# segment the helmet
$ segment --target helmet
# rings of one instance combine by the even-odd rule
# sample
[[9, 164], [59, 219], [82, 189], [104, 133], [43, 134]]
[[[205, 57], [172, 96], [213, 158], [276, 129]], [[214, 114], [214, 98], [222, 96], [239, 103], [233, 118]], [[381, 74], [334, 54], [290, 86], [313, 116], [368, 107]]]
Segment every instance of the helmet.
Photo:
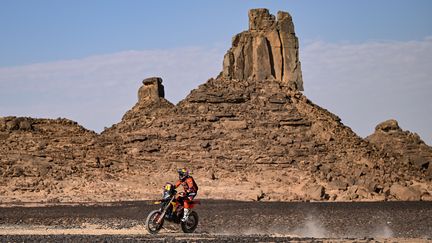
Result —
[[179, 175], [179, 179], [182, 180], [189, 176], [189, 170], [188, 170], [184, 168], [180, 169], [177, 170], [179, 171], [177, 171]]

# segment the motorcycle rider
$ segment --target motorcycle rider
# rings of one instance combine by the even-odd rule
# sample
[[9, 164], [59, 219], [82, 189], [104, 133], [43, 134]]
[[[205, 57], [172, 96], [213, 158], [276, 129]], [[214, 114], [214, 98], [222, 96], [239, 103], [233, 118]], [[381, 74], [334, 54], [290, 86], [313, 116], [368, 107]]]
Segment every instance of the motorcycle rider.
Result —
[[178, 169], [179, 179], [175, 184], [175, 188], [177, 188], [181, 185], [183, 186], [184, 192], [185, 193], [180, 194], [179, 199], [180, 202], [183, 202], [184, 211], [184, 215], [181, 221], [184, 222], [186, 221], [189, 215], [192, 201], [197, 194], [198, 190], [198, 187], [195, 181], [191, 175], [190, 177], [189, 170], [185, 168], [181, 168], [183, 169]]

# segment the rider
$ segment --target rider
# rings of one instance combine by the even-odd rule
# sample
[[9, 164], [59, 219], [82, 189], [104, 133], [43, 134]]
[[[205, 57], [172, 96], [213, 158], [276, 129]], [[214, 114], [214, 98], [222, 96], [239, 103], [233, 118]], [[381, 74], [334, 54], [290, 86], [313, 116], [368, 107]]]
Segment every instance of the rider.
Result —
[[183, 169], [178, 169], [179, 179], [175, 184], [175, 188], [180, 187], [178, 186], [182, 185], [184, 190], [183, 196], [180, 196], [181, 201], [183, 201], [184, 212], [184, 216], [182, 219], [183, 222], [186, 221], [189, 215], [192, 202], [192, 201], [197, 194], [198, 190], [198, 187], [195, 181], [192, 176], [189, 175], [189, 170], [182, 168]]

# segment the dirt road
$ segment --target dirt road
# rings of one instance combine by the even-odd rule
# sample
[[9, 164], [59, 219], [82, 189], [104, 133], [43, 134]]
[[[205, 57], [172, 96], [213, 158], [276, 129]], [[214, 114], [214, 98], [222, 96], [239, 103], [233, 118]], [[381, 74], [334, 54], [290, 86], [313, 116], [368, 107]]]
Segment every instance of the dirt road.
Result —
[[335, 242], [341, 242], [350, 241], [354, 239], [358, 242], [369, 242], [373, 239], [397, 238], [401, 241], [432, 241], [432, 203], [428, 202], [331, 203], [307, 203], [218, 201], [204, 200], [196, 209], [200, 217], [200, 223], [195, 234], [191, 235], [181, 234], [177, 225], [168, 225], [159, 235], [153, 236], [148, 235], [144, 228], [144, 221], [148, 213], [158, 207], [145, 201], [137, 202], [127, 202], [108, 204], [84, 205], [30, 206], [8, 207], [4, 205], [0, 209], [0, 241], [20, 242], [25, 241], [101, 242], [136, 241], [164, 241], [168, 242], [189, 240], [207, 242], [230, 241], [234, 242], [267, 241], [279, 241], [324, 242], [328, 240]]

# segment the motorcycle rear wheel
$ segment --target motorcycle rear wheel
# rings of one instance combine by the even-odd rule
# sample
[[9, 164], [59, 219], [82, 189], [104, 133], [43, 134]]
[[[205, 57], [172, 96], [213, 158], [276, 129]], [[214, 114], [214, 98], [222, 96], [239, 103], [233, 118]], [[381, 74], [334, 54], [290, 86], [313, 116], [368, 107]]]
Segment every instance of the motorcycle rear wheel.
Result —
[[159, 210], [155, 210], [151, 212], [150, 212], [146, 220], [146, 227], [147, 231], [151, 234], [155, 234], [159, 232], [163, 225], [164, 221], [164, 219], [161, 219], [161, 221], [159, 225], [157, 222], [162, 214]]
[[199, 218], [197, 213], [194, 211], [193, 211], [189, 214], [188, 218], [185, 222], [181, 222], [181, 227], [183, 232], [186, 233], [192, 233], [194, 232], [198, 225]]

